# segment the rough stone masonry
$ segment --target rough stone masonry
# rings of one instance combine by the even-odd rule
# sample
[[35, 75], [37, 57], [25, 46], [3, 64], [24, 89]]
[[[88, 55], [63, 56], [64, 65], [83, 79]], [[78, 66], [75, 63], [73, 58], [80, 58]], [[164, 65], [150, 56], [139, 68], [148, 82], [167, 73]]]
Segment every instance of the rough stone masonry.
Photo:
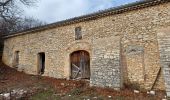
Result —
[[39, 27], [11, 34], [4, 36], [5, 40], [4, 46], [3, 59], [4, 63], [12, 67], [16, 67], [20, 71], [24, 71], [25, 73], [37, 75], [39, 71], [39, 67], [40, 63], [38, 56], [40, 52], [45, 54], [45, 67], [43, 76], [47, 76], [51, 77], [60, 78], [70, 79], [71, 74], [72, 71], [70, 58], [70, 54], [80, 50], [83, 50], [89, 53], [90, 57], [90, 82], [91, 86], [109, 87], [117, 89], [123, 88], [124, 85], [128, 85], [140, 88], [146, 90], [166, 90], [169, 95], [170, 89], [170, 4], [169, 0], [146, 0], [114, 8], [108, 9], [103, 11], [70, 19]]

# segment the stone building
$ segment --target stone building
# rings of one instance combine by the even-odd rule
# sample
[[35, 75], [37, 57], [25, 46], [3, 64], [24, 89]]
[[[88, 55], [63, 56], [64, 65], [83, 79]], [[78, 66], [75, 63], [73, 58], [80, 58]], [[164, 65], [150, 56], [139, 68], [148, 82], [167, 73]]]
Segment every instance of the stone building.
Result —
[[163, 90], [170, 91], [170, 4], [169, 0], [146, 0], [101, 11], [87, 15], [81, 16], [39, 27], [34, 28], [4, 36], [5, 40], [4, 45], [3, 59], [4, 63], [12, 67], [17, 67], [18, 70], [30, 74], [48, 76], [56, 78], [71, 79], [89, 79], [91, 86], [109, 87], [117, 89], [123, 88], [124, 84], [147, 90]]

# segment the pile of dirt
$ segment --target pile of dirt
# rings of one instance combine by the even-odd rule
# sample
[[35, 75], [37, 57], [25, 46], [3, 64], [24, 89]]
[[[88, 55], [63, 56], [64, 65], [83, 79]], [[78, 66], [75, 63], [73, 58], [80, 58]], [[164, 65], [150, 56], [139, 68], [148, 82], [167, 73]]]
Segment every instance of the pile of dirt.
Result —
[[32, 82], [36, 82], [35, 81], [31, 79], [31, 75], [26, 75], [25, 73], [21, 72], [19, 72], [15, 69], [11, 68], [7, 66], [1, 62], [0, 65], [0, 92], [12, 89], [13, 87], [21, 85], [25, 86], [27, 84], [32, 84]]
[[62, 92], [60, 93], [65, 94], [72, 90], [76, 88], [82, 88], [89, 87], [89, 82], [85, 80], [78, 80], [80, 81], [73, 80], [59, 79], [52, 78], [46, 77], [44, 77], [42, 81], [47, 84], [48, 84], [56, 90], [61, 90], [58, 92]]

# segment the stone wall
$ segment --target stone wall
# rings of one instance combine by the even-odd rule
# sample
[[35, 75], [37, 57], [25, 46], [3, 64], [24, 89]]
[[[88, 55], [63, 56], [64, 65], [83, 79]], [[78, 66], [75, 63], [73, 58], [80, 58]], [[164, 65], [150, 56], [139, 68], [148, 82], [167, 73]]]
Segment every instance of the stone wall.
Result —
[[161, 66], [162, 67], [164, 76], [166, 89], [168, 97], [169, 95], [170, 97], [170, 26], [168, 26], [163, 28], [157, 29], [157, 35], [159, 43], [160, 56]]
[[[160, 64], [160, 56], [157, 38], [157, 33], [156, 29], [159, 29], [165, 27], [170, 26], [170, 3], [155, 6], [132, 11], [96, 19], [92, 20], [50, 29], [48, 29], [34, 33], [31, 33], [10, 38], [5, 40], [5, 44], [3, 56], [3, 62], [12, 67], [13, 57], [15, 51], [20, 51], [19, 56], [20, 57], [19, 64], [19, 70], [22, 70], [27, 73], [32, 74], [37, 74], [37, 54], [40, 52], [45, 52], [46, 56], [46, 67], [44, 76], [48, 76], [58, 78], [69, 78], [70, 73], [70, 69], [69, 54], [77, 50], [85, 50], [90, 53], [91, 65], [91, 85], [117, 87], [121, 87], [122, 80], [126, 84], [130, 83], [139, 85], [139, 87], [149, 90], [155, 88], [164, 90], [164, 87], [162, 75], [159, 76]], [[80, 26], [82, 28], [83, 40], [75, 40], [75, 28]], [[155, 81], [159, 80], [159, 82]]]
[[120, 38], [119, 34], [111, 37], [105, 38], [103, 38], [97, 39], [93, 41], [93, 47], [92, 45], [93, 50], [92, 55], [91, 75], [91, 85], [93, 86], [110, 87], [120, 89], [118, 88], [122, 87], [122, 76], [121, 78], [122, 73], [120, 67]]

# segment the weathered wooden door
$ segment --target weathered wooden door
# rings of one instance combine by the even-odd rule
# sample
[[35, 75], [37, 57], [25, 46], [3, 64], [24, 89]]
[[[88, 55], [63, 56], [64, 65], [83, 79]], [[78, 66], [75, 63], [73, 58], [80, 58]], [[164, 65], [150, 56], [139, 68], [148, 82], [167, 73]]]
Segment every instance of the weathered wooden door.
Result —
[[90, 77], [90, 57], [88, 52], [81, 50], [82, 51], [77, 51], [72, 53], [71, 56], [71, 78], [74, 79], [89, 79]]

